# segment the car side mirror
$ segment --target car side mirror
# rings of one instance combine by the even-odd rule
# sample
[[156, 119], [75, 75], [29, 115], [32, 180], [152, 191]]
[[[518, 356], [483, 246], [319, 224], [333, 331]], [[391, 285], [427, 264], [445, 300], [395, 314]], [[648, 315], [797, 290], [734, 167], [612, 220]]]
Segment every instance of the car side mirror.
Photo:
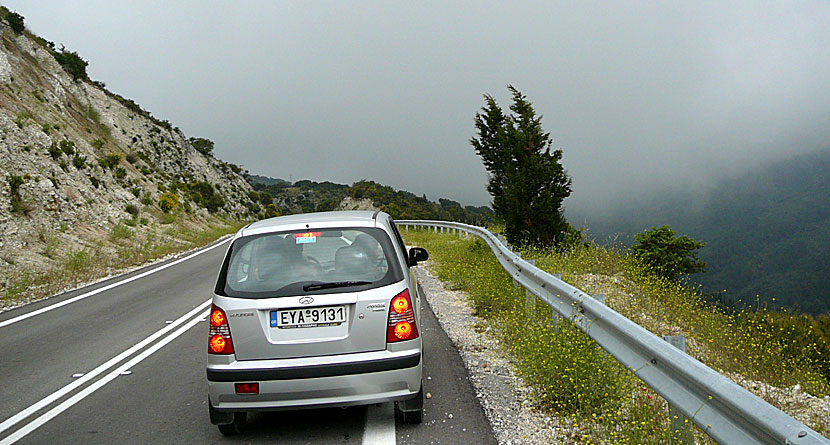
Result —
[[426, 249], [418, 247], [409, 248], [408, 257], [409, 266], [415, 266], [419, 262], [425, 261], [430, 257]]

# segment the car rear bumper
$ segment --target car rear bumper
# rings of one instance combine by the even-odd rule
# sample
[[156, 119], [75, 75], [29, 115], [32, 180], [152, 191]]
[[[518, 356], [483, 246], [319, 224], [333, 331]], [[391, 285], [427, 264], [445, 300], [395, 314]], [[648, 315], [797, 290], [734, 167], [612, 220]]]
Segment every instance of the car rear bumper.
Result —
[[[310, 362], [306, 359], [271, 360], [232, 362], [228, 364], [208, 365], [207, 371], [210, 403], [216, 411], [258, 411], [357, 405], [405, 400], [415, 396], [420, 391], [422, 368], [420, 352], [402, 354], [385, 351], [320, 358]], [[259, 382], [259, 394], [235, 394], [236, 382]], [[320, 363], [320, 359], [326, 359], [329, 363]]]

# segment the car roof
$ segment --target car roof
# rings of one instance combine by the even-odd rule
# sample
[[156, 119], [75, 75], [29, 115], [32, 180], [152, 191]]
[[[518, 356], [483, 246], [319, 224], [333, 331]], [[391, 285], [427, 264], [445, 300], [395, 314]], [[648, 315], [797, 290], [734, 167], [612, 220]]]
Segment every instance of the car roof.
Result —
[[[331, 212], [322, 212], [290, 215], [266, 219], [254, 222], [243, 228], [237, 233], [237, 237], [277, 231], [288, 231], [332, 227], [376, 227], [379, 215], [389, 216], [381, 211], [333, 211]], [[381, 222], [387, 218], [381, 217]]]

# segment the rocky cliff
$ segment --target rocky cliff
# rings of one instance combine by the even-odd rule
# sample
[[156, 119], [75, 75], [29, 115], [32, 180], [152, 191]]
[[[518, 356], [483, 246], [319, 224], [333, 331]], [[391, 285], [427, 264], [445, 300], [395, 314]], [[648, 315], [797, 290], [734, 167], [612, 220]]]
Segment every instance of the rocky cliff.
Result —
[[[250, 198], [251, 187], [240, 174], [241, 168], [214, 158], [205, 139], [189, 138], [166, 121], [159, 120], [132, 101], [106, 90], [103, 84], [86, 79], [84, 60], [26, 31], [13, 30], [8, 21], [0, 20], [0, 299], [13, 294], [31, 294], [34, 275], [75, 272], [71, 262], [79, 255], [94, 264], [96, 255], [112, 259], [123, 254], [129, 243], [171, 244], [207, 227], [241, 221], [260, 209]], [[80, 73], [72, 62], [83, 62]]]

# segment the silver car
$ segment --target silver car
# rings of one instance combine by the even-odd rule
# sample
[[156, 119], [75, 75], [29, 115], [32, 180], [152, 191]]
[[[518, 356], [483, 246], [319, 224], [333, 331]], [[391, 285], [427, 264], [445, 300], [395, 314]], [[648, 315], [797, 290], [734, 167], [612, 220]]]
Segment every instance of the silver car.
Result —
[[293, 215], [260, 221], [246, 226], [236, 234], [223, 261], [215, 289], [209, 320], [207, 367], [209, 418], [225, 434], [236, 434], [244, 427], [247, 411], [349, 406], [394, 401], [403, 422], [421, 423], [423, 406], [420, 302], [414, 277], [408, 268], [429, 257], [425, 249], [415, 247], [407, 251], [393, 220], [383, 212], [354, 211]]

